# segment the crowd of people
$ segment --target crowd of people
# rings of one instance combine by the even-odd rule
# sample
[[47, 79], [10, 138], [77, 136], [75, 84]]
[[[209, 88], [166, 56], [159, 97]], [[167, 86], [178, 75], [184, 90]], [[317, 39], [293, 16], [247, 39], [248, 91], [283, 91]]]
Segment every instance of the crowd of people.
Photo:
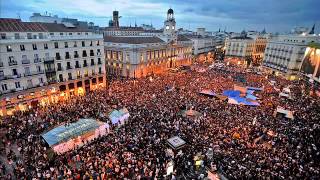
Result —
[[[1, 156], [0, 177], [7, 179], [155, 179], [179, 179], [206, 167], [230, 179], [320, 179], [320, 156], [319, 152], [320, 144], [320, 128], [319, 124], [320, 114], [320, 108], [319, 97], [310, 94], [307, 86], [301, 81], [289, 81], [276, 77], [272, 77], [277, 83], [275, 88], [269, 83], [272, 78], [250, 72], [246, 73], [242, 69], [228, 67], [208, 70], [204, 64], [198, 66], [207, 70], [199, 72], [196, 67], [188, 71], [158, 75], [154, 77], [112, 82], [108, 89], [103, 89], [90, 92], [84, 96], [74, 97], [60, 103], [23, 112], [17, 112], [12, 116], [4, 117], [1, 129], [4, 133], [1, 144], [4, 148]], [[70, 123], [82, 118], [90, 117], [100, 121], [107, 122], [111, 125], [111, 131], [105, 136], [97, 138], [81, 147], [60, 155], [54, 153], [42, 139], [40, 134], [60, 124]], [[229, 104], [225, 101], [201, 95], [199, 91], [209, 89], [220, 94], [227, 89], [232, 89], [234, 85], [239, 83], [232, 77], [243, 76], [247, 82], [241, 82], [246, 86], [263, 87], [263, 91], [257, 93], [261, 105], [257, 107]], [[130, 113], [129, 119], [124, 126], [112, 125], [107, 115], [113, 109], [117, 109], [127, 107]], [[177, 135], [186, 141], [187, 145], [173, 155], [168, 152], [167, 139]], [[290, 120], [283, 116], [274, 116], [274, 112], [277, 106], [282, 106], [294, 112], [294, 119]], [[293, 99], [280, 98], [276, 89], [280, 89], [290, 86]], [[181, 110], [192, 109], [198, 111], [201, 115], [197, 117], [186, 117], [182, 115]], [[174, 172], [167, 176], [167, 166], [170, 161], [174, 162]], [[195, 164], [194, 156], [203, 157], [201, 167]], [[213, 149], [213, 157], [206, 156], [209, 149]], [[201, 172], [194, 177], [201, 178], [207, 176]]]

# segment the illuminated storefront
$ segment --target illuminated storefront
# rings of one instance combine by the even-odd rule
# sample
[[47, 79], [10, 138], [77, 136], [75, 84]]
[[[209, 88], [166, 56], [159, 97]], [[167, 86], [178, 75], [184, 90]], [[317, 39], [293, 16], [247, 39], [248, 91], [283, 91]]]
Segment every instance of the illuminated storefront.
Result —
[[308, 77], [313, 80], [320, 82], [320, 43], [310, 43], [306, 50], [305, 54], [301, 67], [300, 72], [301, 72]]

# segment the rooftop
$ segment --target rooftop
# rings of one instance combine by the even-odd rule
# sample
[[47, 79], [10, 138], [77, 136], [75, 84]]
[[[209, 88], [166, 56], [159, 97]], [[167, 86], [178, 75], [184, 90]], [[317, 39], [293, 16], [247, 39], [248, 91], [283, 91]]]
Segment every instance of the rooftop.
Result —
[[45, 32], [47, 31], [45, 27], [40, 23], [32, 22], [23, 22], [19, 19], [4, 18], [0, 18], [0, 32]]
[[70, 23], [61, 24], [53, 23], [30, 22], [23, 22], [19, 19], [4, 18], [0, 18], [0, 32], [90, 32], [91, 30], [87, 28], [76, 26]]
[[164, 43], [164, 41], [157, 37], [152, 36], [148, 37], [138, 36], [105, 36], [104, 38], [104, 42], [120, 43], [133, 44], [137, 44], [154, 43]]

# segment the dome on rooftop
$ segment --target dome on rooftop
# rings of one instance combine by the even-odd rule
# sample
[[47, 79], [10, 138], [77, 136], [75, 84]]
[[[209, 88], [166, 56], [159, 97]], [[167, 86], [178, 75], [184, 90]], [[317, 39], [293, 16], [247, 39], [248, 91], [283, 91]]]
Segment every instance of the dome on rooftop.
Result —
[[173, 14], [174, 13], [173, 9], [170, 8], [167, 13], [169, 14]]

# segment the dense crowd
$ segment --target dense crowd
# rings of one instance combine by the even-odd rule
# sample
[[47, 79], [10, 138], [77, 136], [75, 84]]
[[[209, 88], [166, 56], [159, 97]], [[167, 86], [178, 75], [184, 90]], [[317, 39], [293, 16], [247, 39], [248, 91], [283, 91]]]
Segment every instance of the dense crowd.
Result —
[[[168, 73], [151, 78], [113, 82], [108, 89], [98, 90], [88, 93], [84, 96], [71, 98], [67, 101], [25, 112], [18, 112], [10, 117], [4, 117], [1, 129], [5, 132], [1, 145], [6, 148], [2, 150], [2, 163], [0, 167], [0, 177], [7, 179], [14, 178], [23, 179], [27, 177], [32, 179], [165, 179], [178, 179], [194, 173], [198, 179], [207, 175], [199, 171], [205, 167], [218, 172], [230, 179], [320, 179], [320, 156], [319, 152], [320, 140], [320, 105], [318, 97], [310, 95], [307, 86], [301, 81], [290, 82], [281, 78], [271, 77], [277, 82], [275, 86], [279, 89], [290, 86], [293, 99], [279, 98], [278, 93], [270, 83], [270, 77], [253, 73], [246, 73], [236, 68], [224, 68], [198, 72], [194, 69], [189, 71], [174, 73]], [[90, 117], [102, 121], [110, 123], [107, 114], [113, 109], [118, 109], [126, 106], [130, 113], [130, 117], [126, 124], [119, 127], [112, 124], [110, 134], [98, 138], [78, 148], [61, 155], [53, 154], [49, 147], [42, 141], [39, 134], [60, 124], [73, 122], [80, 118]], [[247, 86], [263, 87], [264, 91], [257, 93], [261, 106], [255, 107], [229, 104], [225, 101], [198, 94], [203, 89], [209, 89], [221, 94], [224, 90], [233, 88], [236, 76], [243, 76], [246, 80], [243, 84]], [[168, 152], [167, 139], [177, 135], [188, 143], [178, 154], [173, 155]], [[274, 111], [278, 105], [294, 111], [294, 119], [290, 120], [282, 116], [274, 116]], [[202, 114], [198, 117], [186, 117], [181, 114], [182, 109], [194, 109]], [[167, 165], [172, 159], [175, 163], [175, 169], [173, 173], [165, 177], [167, 173]], [[203, 162], [200, 167], [195, 165], [194, 156], [200, 156]], [[206, 155], [209, 148], [213, 150], [213, 157], [209, 159]], [[167, 91], [172, 86], [173, 90]]]

